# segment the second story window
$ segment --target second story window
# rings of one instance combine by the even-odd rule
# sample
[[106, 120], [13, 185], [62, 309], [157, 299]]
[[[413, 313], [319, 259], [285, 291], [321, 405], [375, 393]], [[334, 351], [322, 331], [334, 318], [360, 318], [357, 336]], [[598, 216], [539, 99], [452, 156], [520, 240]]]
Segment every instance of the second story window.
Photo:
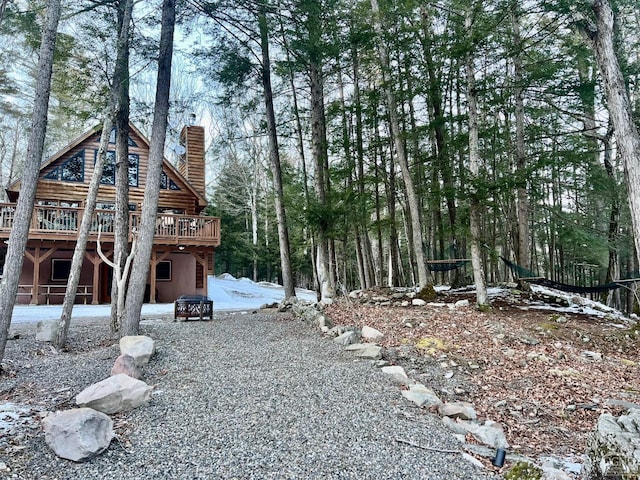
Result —
[[129, 154], [129, 168], [128, 166], [129, 174], [129, 186], [138, 186], [139, 164], [139, 156], [136, 154]]
[[[115, 127], [110, 131], [109, 142], [111, 144], [115, 144], [116, 142], [116, 129]], [[129, 136], [128, 137], [127, 142], [129, 147], [137, 147], [137, 145], [133, 139]]]
[[70, 182], [84, 182], [84, 150], [82, 150], [62, 163], [46, 174], [44, 178], [54, 180], [60, 180]]
[[163, 171], [161, 174], [160, 184], [160, 188], [163, 189], [176, 190], [176, 191], [180, 190], [180, 188], [173, 180], [168, 178], [167, 174]]
[[[115, 175], [116, 171], [115, 166], [115, 151], [108, 151], [103, 169], [102, 177], [100, 183], [108, 185], [115, 185]], [[139, 165], [139, 155], [135, 154], [129, 154], [129, 164], [128, 168], [129, 178], [129, 186], [138, 187]], [[95, 154], [97, 157], [97, 149]]]

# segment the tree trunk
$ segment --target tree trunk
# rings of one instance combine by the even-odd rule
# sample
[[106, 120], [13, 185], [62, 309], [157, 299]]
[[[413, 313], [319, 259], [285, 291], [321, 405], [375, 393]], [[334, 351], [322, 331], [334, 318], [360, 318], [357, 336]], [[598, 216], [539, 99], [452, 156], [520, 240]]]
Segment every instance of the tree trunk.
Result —
[[292, 273], [291, 264], [289, 236], [285, 208], [280, 157], [271, 83], [271, 65], [268, 40], [268, 30], [265, 1], [260, 2], [258, 19], [260, 34], [262, 62], [262, 81], [267, 121], [267, 127], [269, 139], [269, 157], [273, 175], [274, 189], [274, 197], [280, 252], [281, 268], [285, 303], [296, 297]]
[[[298, 103], [298, 97], [293, 68], [289, 68], [288, 72], [293, 104], [293, 110], [295, 118], [295, 127], [297, 146], [300, 157], [300, 165], [302, 173], [302, 178], [304, 194], [305, 206], [309, 207], [309, 190], [308, 179], [302, 123]], [[288, 42], [284, 32], [284, 28], [281, 17], [279, 17], [280, 23], [280, 28], [284, 47], [286, 52], [287, 64], [291, 63], [291, 58]], [[312, 270], [315, 271], [315, 256], [313, 253], [314, 248], [313, 243], [313, 232], [309, 236], [310, 242]], [[307, 236], [307, 231], [305, 230], [305, 239]]]
[[[612, 192], [611, 207], [609, 218], [608, 233], [607, 239], [608, 243], [609, 257], [608, 266], [605, 283], [609, 283], [620, 278], [620, 267], [618, 250], [619, 230], [620, 208], [620, 201], [617, 189], [614, 187]], [[611, 140], [612, 130], [610, 130], [603, 140], [604, 158], [604, 166], [612, 186], [617, 184], [617, 180], [611, 160], [612, 153]], [[621, 308], [621, 302], [620, 289], [614, 289], [609, 292], [607, 299], [607, 305], [617, 309]]]
[[375, 274], [373, 266], [371, 250], [371, 242], [368, 229], [368, 222], [369, 214], [364, 206], [365, 199], [369, 197], [365, 189], [364, 149], [363, 130], [363, 118], [362, 105], [360, 93], [360, 64], [357, 44], [352, 41], [351, 46], [352, 72], [353, 78], [353, 99], [355, 114], [355, 142], [357, 186], [358, 192], [358, 220], [360, 224], [358, 231], [358, 243], [362, 258], [362, 265], [364, 282], [362, 283], [361, 288], [369, 288], [373, 286], [375, 282]]
[[[321, 66], [312, 60], [309, 67], [311, 102], [311, 120], [312, 146], [315, 168], [315, 190], [320, 208], [325, 208], [329, 206], [327, 193], [328, 173], [326, 166], [327, 150], [324, 109], [323, 78]], [[321, 301], [325, 303], [331, 303], [335, 294], [335, 289], [330, 270], [330, 257], [328, 232], [329, 228], [324, 214], [318, 226], [318, 240], [316, 256], [316, 267]]]
[[[88, 191], [81, 224], [72, 260], [71, 268], [66, 290], [55, 344], [57, 348], [62, 348], [66, 343], [74, 303], [80, 276], [97, 197], [109, 143], [110, 133], [113, 127], [113, 117], [115, 109], [119, 109], [118, 102], [122, 102], [122, 92], [123, 84], [128, 84], [128, 61], [129, 35], [133, 4], [133, 0], [126, 0], [119, 11], [118, 26], [119, 31], [117, 45], [117, 54], [116, 63], [109, 107], [104, 120], [100, 145]], [[117, 331], [116, 324], [112, 320], [112, 331]], [[125, 131], [125, 136], [128, 137], [128, 127]], [[124, 95], [128, 99], [128, 92]], [[128, 107], [126, 117], [128, 118]]]
[[457, 219], [457, 210], [455, 200], [455, 185], [452, 172], [452, 160], [448, 153], [448, 142], [446, 128], [446, 119], [443, 111], [442, 88], [441, 76], [437, 72], [432, 52], [433, 47], [432, 38], [432, 21], [428, 12], [428, 7], [422, 6], [421, 11], [423, 26], [423, 51], [427, 68], [428, 82], [428, 104], [432, 118], [435, 141], [438, 170], [441, 176], [443, 184], [443, 192], [446, 200], [449, 217], [450, 233], [454, 241], [456, 237]]
[[400, 256], [398, 246], [398, 239], [396, 211], [397, 200], [396, 195], [396, 173], [393, 167], [389, 171], [388, 183], [386, 181], [387, 189], [389, 224], [389, 257], [388, 286], [399, 286], [399, 262]]
[[74, 250], [70, 271], [62, 307], [62, 311], [54, 344], [58, 349], [63, 348], [66, 344], [77, 289], [79, 282], [86, 249], [86, 245], [93, 220], [93, 215], [109, 142], [109, 135], [112, 128], [112, 112], [108, 111], [105, 116], [101, 137], [100, 145], [88, 191], [79, 232]]
[[0, 24], [1, 26], [4, 19], [5, 10], [9, 0], [1, 0], [0, 3]]
[[389, 72], [390, 62], [388, 52], [384, 45], [383, 30], [381, 16], [377, 0], [371, 0], [371, 4], [374, 15], [374, 25], [378, 40], [378, 51], [382, 69], [383, 81], [394, 144], [396, 151], [396, 158], [402, 174], [410, 214], [418, 280], [418, 285], [420, 289], [432, 283], [425, 259], [420, 205], [415, 190], [414, 184], [409, 167], [405, 146], [402, 140], [397, 112], [397, 103], [389, 79]]
[[[467, 53], [466, 62], [467, 88], [469, 127], [469, 180], [471, 185], [470, 214], [471, 255], [478, 307], [482, 308], [488, 305], [488, 298], [486, 288], [484, 268], [481, 249], [481, 209], [480, 194], [477, 189], [477, 184], [479, 179], [480, 163], [478, 144], [478, 126], [477, 93], [475, 82], [475, 72], [473, 60], [474, 50], [472, 49]], [[472, 37], [471, 32], [473, 23], [471, 6], [465, 16], [465, 26], [468, 34]]]
[[149, 162], [144, 198], [137, 240], [138, 248], [132, 266], [131, 276], [128, 286], [125, 307], [125, 313], [121, 330], [121, 336], [136, 335], [139, 329], [140, 317], [149, 269], [155, 231], [160, 184], [169, 105], [169, 97], [175, 21], [175, 0], [163, 0], [159, 58], [153, 121], [150, 143]]
[[9, 237], [3, 275], [0, 285], [0, 361], [3, 359], [23, 262], [35, 200], [35, 196], [44, 146], [47, 124], [48, 107], [51, 87], [52, 66], [61, 7], [61, 0], [49, 0], [41, 42], [38, 64], [34, 106], [31, 129], [22, 179], [20, 195], [16, 207], [13, 227]]
[[516, 247], [518, 263], [523, 267], [529, 269], [530, 261], [529, 204], [527, 182], [527, 161], [525, 148], [524, 123], [523, 80], [522, 73], [523, 69], [520, 48], [522, 42], [519, 25], [520, 20], [519, 7], [519, 1], [514, 1], [511, 7], [511, 18], [513, 33], [513, 43], [515, 47], [515, 52], [512, 58], [514, 66], [514, 76], [513, 81], [514, 85], [515, 121], [515, 142], [517, 191], [516, 195], [517, 199], [516, 207], [517, 215], [517, 243]]
[[384, 270], [383, 253], [382, 215], [381, 210], [382, 210], [380, 188], [383, 181], [382, 179], [386, 173], [386, 163], [384, 158], [382, 142], [379, 135], [377, 114], [374, 119], [374, 130], [375, 144], [379, 146], [373, 148], [374, 170], [375, 198], [374, 197], [375, 207], [375, 214], [377, 255], [373, 258], [374, 280], [374, 284], [378, 286], [383, 286], [383, 274]]
[[[258, 279], [258, 205], [258, 196], [256, 190], [247, 196], [249, 196], [249, 204], [251, 220], [252, 245], [253, 249], [252, 256], [253, 257], [252, 264], [252, 280], [257, 283]], [[265, 236], [265, 239], [268, 239], [268, 232], [266, 227], [264, 232]]]
[[624, 166], [636, 253], [640, 261], [640, 135], [634, 120], [628, 94], [617, 58], [614, 46], [614, 14], [608, 0], [595, 0], [592, 6], [596, 20], [596, 31], [588, 31], [584, 32], [590, 40], [594, 51], [597, 64], [601, 73], [608, 106], [609, 114], [615, 131], [617, 148]]
[[20, 120], [17, 118], [14, 131], [14, 139], [12, 147], [12, 153], [10, 159], [9, 170], [8, 174], [6, 178], [6, 183], [3, 183], [2, 185], [4, 197], [8, 199], [6, 188], [13, 177], [17, 166], [18, 145], [19, 139], [19, 133], [21, 129]]

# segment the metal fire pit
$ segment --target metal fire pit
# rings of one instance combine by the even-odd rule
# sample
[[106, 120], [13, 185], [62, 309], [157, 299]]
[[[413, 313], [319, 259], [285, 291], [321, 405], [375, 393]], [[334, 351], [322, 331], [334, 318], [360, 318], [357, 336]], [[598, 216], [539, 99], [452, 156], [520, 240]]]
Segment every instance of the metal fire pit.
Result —
[[213, 311], [213, 301], [209, 300], [208, 297], [201, 295], [181, 295], [174, 303], [174, 321], [181, 317], [187, 320], [190, 318], [198, 318], [202, 320], [205, 318], [212, 319]]

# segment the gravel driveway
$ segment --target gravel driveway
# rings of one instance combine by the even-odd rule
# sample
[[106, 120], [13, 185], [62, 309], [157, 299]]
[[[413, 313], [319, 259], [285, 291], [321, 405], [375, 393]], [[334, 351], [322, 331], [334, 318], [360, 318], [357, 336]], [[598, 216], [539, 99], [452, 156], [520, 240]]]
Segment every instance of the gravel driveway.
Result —
[[[0, 441], [0, 460], [12, 470], [0, 477], [22, 479], [422, 479], [465, 480], [499, 478], [469, 463], [458, 453], [446, 453], [442, 450], [457, 450], [459, 445], [437, 417], [421, 411], [404, 399], [391, 379], [368, 361], [358, 360], [305, 324], [286, 314], [260, 312], [256, 314], [218, 314], [213, 321], [194, 321], [175, 323], [165, 317], [143, 321], [141, 333], [153, 337], [158, 351], [144, 370], [144, 381], [156, 387], [150, 404], [113, 417], [118, 438], [103, 455], [81, 465], [57, 458], [45, 444], [42, 432], [36, 427], [21, 438], [10, 440], [11, 449]], [[22, 331], [19, 339], [9, 341], [4, 363], [9, 373], [0, 377], [0, 399], [51, 410], [72, 408], [74, 395], [87, 386], [106, 377], [118, 353], [105, 321], [71, 326], [70, 353], [56, 353], [33, 340], [32, 331]]]

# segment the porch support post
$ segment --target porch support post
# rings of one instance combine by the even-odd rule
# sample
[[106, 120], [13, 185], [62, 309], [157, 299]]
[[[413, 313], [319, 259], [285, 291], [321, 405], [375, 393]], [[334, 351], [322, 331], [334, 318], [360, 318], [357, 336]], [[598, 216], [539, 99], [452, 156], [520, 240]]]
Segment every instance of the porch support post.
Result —
[[41, 247], [35, 247], [33, 256], [28, 250], [25, 250], [25, 256], [31, 260], [33, 264], [33, 279], [31, 300], [30, 305], [39, 305], [40, 268], [41, 263], [51, 257], [58, 249], [54, 247], [50, 248], [44, 253], [41, 253]]
[[207, 298], [208, 296], [208, 252], [204, 251], [206, 252], [203, 252], [204, 261], [203, 266], [203, 276], [204, 274], [203, 282], [203, 286], [204, 294]]
[[92, 293], [92, 305], [96, 305], [99, 304], [99, 283], [100, 275], [99, 277], [100, 265], [102, 262], [101, 258], [97, 255], [94, 255], [86, 251], [85, 254], [86, 258], [92, 263], [93, 267]]
[[33, 277], [32, 282], [30, 304], [33, 305], [38, 305], [39, 274], [39, 264], [36, 259], [39, 257], [39, 247], [35, 247], [34, 254], [31, 254], [28, 249], [25, 249], [24, 255], [32, 262], [33, 266]]
[[204, 276], [203, 283], [204, 294], [208, 296], [208, 291], [207, 272], [208, 268], [207, 261], [207, 251], [201, 253], [192, 251], [191, 254], [202, 267]]
[[150, 303], [155, 305], [156, 301], [155, 291], [156, 289], [156, 267], [158, 262], [157, 257], [157, 250], [153, 249], [151, 256], [149, 277], [150, 275]]
[[31, 305], [39, 305], [39, 295], [40, 273], [40, 247], [36, 247], [32, 258], [33, 264], [33, 277], [32, 292]]
[[162, 253], [158, 256], [158, 252], [154, 249], [152, 252], [150, 263], [150, 274], [149, 272], [150, 280], [150, 303], [155, 304], [157, 300], [156, 297], [156, 287], [157, 283], [156, 274], [156, 268], [157, 264], [167, 258], [167, 256], [172, 252], [166, 251]]

